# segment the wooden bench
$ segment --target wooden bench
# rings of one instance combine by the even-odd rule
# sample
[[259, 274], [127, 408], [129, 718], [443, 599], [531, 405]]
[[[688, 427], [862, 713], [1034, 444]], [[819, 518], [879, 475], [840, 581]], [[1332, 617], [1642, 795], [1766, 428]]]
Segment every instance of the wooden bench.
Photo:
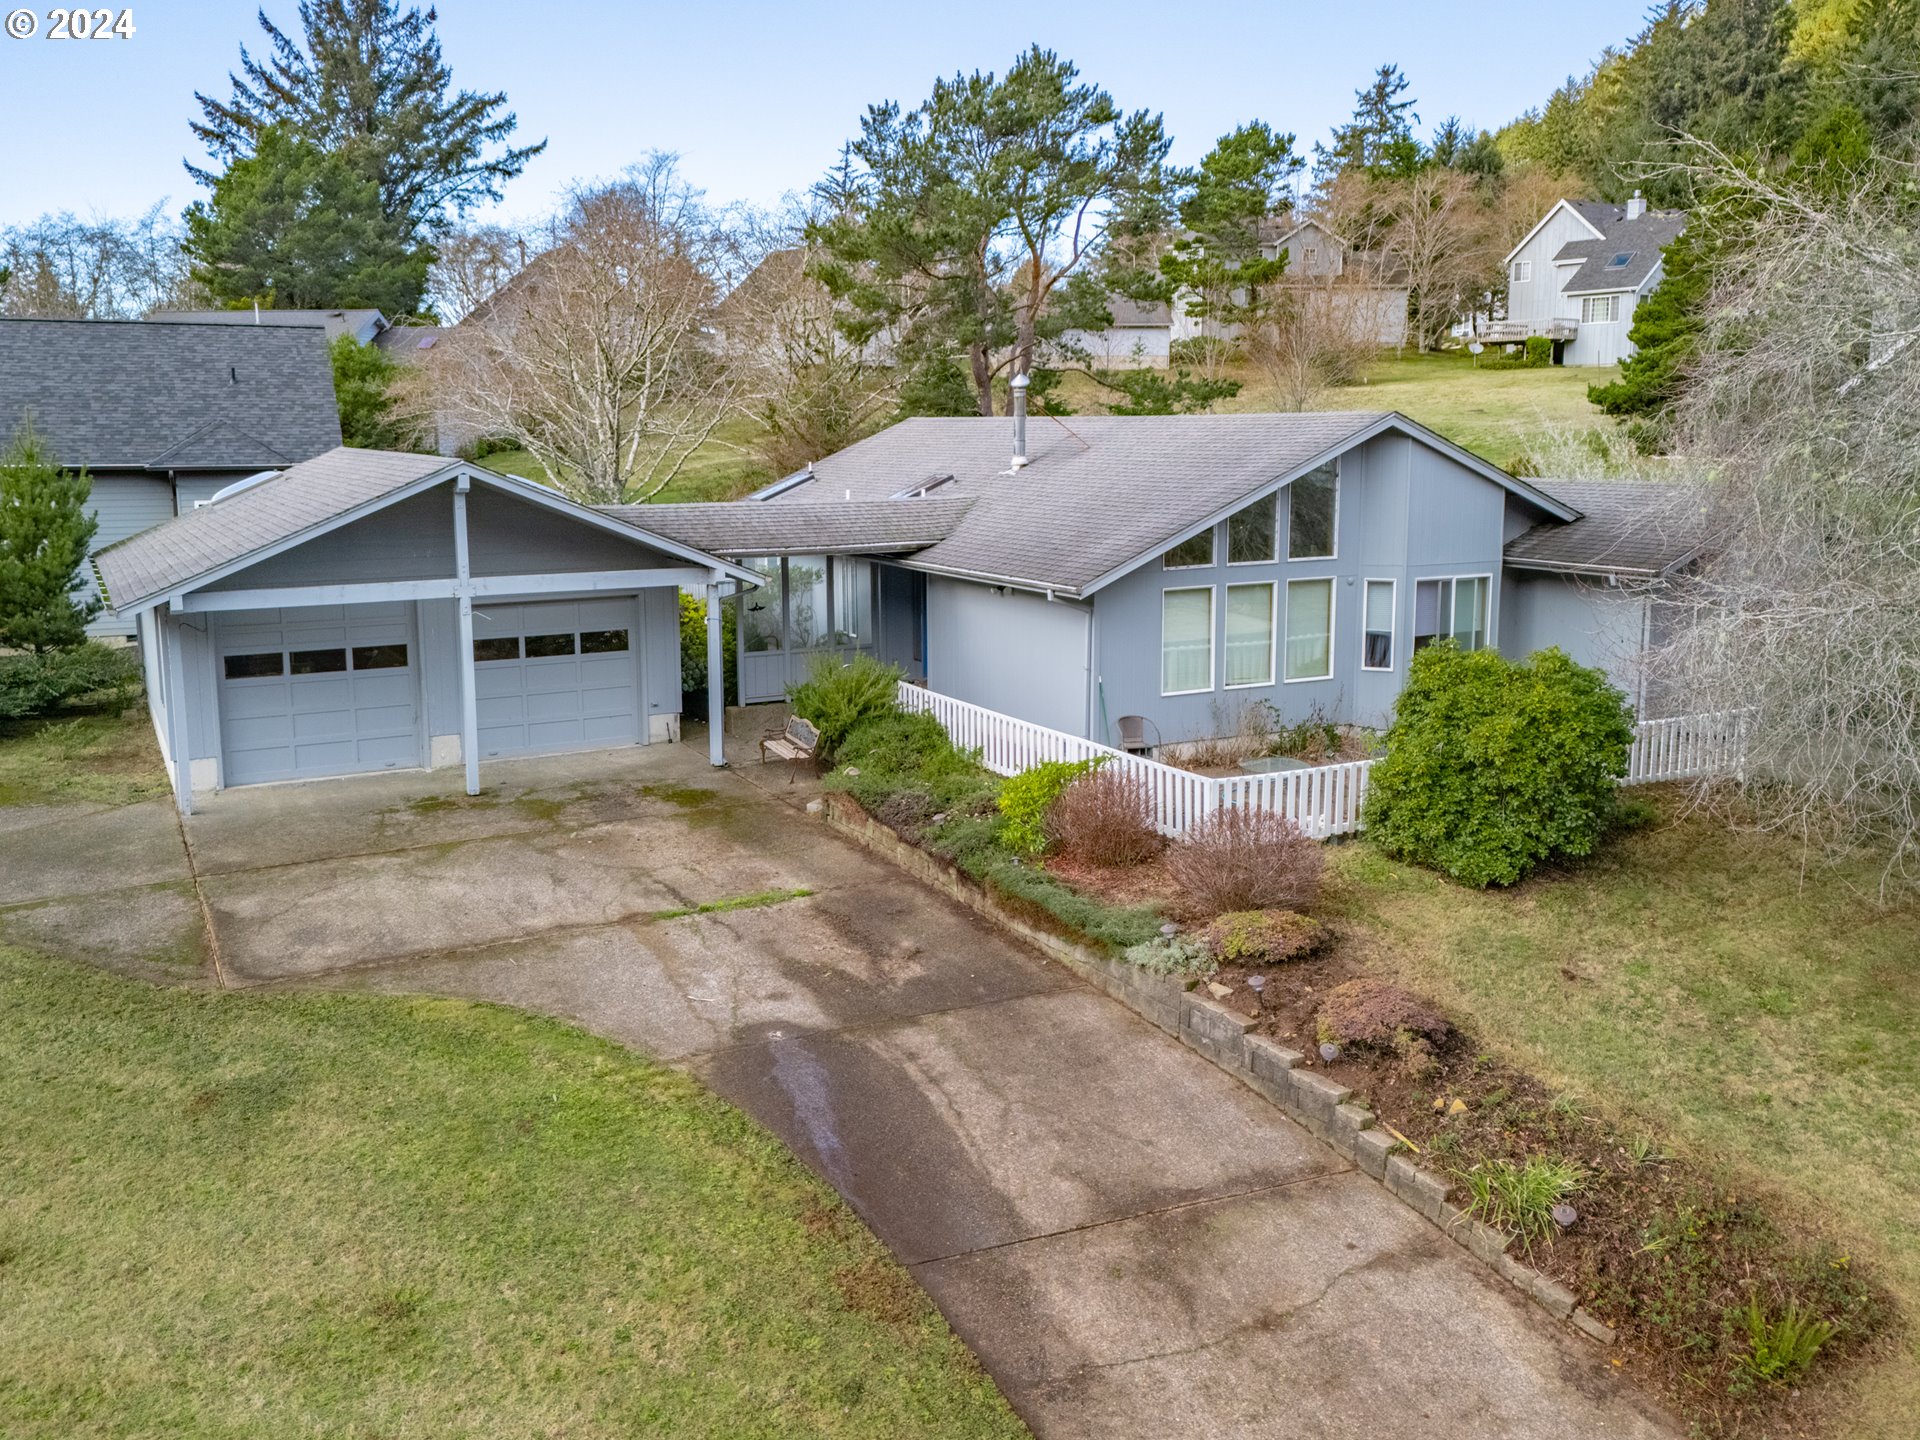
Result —
[[760, 740], [760, 760], [763, 765], [771, 755], [789, 763], [795, 768], [788, 779], [792, 783], [800, 763], [815, 760], [819, 744], [819, 733], [811, 722], [796, 716], [788, 719], [782, 731], [769, 733]]

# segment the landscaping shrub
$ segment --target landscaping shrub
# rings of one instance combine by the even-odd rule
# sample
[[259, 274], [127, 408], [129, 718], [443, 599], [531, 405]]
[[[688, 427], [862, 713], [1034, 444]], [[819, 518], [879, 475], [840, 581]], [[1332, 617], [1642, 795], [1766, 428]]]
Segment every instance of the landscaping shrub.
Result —
[[848, 734], [837, 753], [841, 768], [828, 777], [827, 786], [850, 793], [868, 812], [877, 814], [888, 797], [901, 790], [918, 790], [932, 799], [932, 813], [972, 814], [995, 813], [1000, 780], [980, 767], [974, 758], [954, 747], [940, 722], [930, 714], [894, 712], [865, 719]]
[[1577, 665], [1556, 649], [1539, 652], [1524, 662], [1511, 661], [1490, 650], [1463, 652], [1444, 642], [1416, 652], [1386, 740], [1386, 753], [1370, 773], [1364, 817], [1370, 839], [1395, 856], [1436, 868], [1473, 887], [1514, 884], [1547, 858], [1590, 855], [1617, 813], [1617, 781], [1625, 774], [1634, 725], [1625, 698], [1600, 671]]
[[815, 659], [808, 678], [789, 687], [788, 693], [794, 714], [812, 723], [819, 732], [823, 756], [835, 758], [843, 742], [860, 722], [895, 712], [898, 708], [895, 691], [903, 674], [897, 666], [883, 664], [870, 656], [860, 655], [847, 664], [838, 664], [825, 655]]
[[1320, 1039], [1343, 1045], [1361, 1045], [1398, 1051], [1406, 1049], [1411, 1038], [1435, 1043], [1445, 1039], [1452, 1029], [1448, 1021], [1418, 996], [1396, 985], [1368, 978], [1359, 978], [1342, 983], [1328, 992], [1317, 1014]]
[[1324, 864], [1323, 848], [1292, 822], [1269, 811], [1226, 809], [1211, 815], [1190, 829], [1186, 840], [1169, 848], [1167, 863], [1172, 877], [1190, 902], [1207, 915], [1272, 908], [1307, 910], [1317, 901]]
[[71, 648], [0, 656], [0, 719], [24, 718], [84, 702], [105, 706], [126, 704], [140, 683], [140, 667], [134, 650], [90, 642]]
[[1199, 933], [1216, 961], [1251, 966], [1273, 965], [1305, 957], [1321, 949], [1328, 937], [1324, 926], [1311, 918], [1286, 908], [1231, 912], [1219, 916]]
[[1104, 768], [1080, 777], [1065, 788], [1045, 814], [1044, 827], [1048, 841], [1062, 854], [1095, 866], [1114, 867], [1142, 864], [1159, 854], [1163, 841], [1155, 826], [1155, 812], [1151, 796], [1144, 782], [1119, 772]]
[[1002, 833], [1002, 841], [1010, 849], [1021, 854], [1036, 855], [1045, 851], [1048, 841], [1046, 820], [1049, 809], [1072, 784], [1091, 773], [1101, 763], [1098, 759], [1072, 762], [1043, 761], [1004, 781], [1000, 790], [999, 807], [1007, 822]]
[[[697, 596], [682, 590], [679, 602], [681, 681], [683, 695], [702, 694], [707, 691], [709, 683], [707, 664], [706, 603]], [[722, 637], [724, 704], [738, 703], [737, 666], [737, 607], [731, 604], [722, 604]]]
[[1204, 974], [1213, 968], [1216, 959], [1203, 941], [1191, 936], [1157, 936], [1127, 949], [1124, 957], [1128, 962], [1153, 973], [1167, 975], [1185, 975]]

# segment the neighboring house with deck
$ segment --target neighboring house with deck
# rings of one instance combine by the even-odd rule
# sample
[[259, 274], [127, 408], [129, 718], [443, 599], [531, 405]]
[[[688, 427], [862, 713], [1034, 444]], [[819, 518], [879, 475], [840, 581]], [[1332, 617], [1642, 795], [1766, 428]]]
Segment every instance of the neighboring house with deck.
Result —
[[[325, 331], [321, 327], [187, 322], [0, 319], [0, 444], [30, 421], [60, 465], [92, 476], [91, 510], [100, 521], [94, 544], [100, 548], [184, 513], [234, 482], [265, 471], [284, 469], [340, 445], [341, 437]], [[96, 635], [131, 636], [132, 617], [107, 613], [91, 626]]]
[[1541, 335], [1553, 341], [1555, 364], [1610, 365], [1636, 353], [1628, 335], [1638, 304], [1663, 278], [1663, 249], [1683, 231], [1686, 218], [1682, 212], [1650, 210], [1637, 192], [1625, 205], [1561, 199], [1506, 256], [1507, 300], [1504, 318], [1483, 323], [1473, 337], [1484, 343], [1506, 344]]

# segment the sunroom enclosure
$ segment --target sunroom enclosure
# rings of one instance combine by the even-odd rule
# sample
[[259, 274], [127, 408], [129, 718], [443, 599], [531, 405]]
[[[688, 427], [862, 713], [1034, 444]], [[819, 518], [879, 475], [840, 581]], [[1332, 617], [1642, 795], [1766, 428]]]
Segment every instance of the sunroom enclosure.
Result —
[[877, 654], [878, 568], [866, 558], [841, 555], [794, 555], [748, 558], [741, 563], [765, 578], [762, 586], [741, 595], [737, 642], [740, 703], [749, 704], [784, 699], [790, 685], [804, 679], [818, 658], [827, 657], [844, 664], [857, 655]]

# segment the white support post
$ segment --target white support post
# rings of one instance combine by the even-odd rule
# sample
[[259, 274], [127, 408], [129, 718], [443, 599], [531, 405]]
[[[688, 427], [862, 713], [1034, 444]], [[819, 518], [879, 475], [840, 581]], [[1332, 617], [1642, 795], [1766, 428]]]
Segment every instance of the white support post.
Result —
[[719, 571], [714, 571], [706, 589], [707, 654], [709, 743], [710, 763], [718, 769], [726, 766], [724, 750], [725, 696], [725, 673], [721, 607], [722, 599]]
[[477, 721], [477, 693], [475, 669], [472, 601], [468, 540], [467, 501], [470, 479], [464, 474], [457, 480], [454, 493], [454, 523], [456, 558], [456, 580], [460, 655], [459, 668], [462, 712], [461, 737], [466, 794], [477, 797], [480, 791]]
[[164, 691], [168, 723], [168, 742], [176, 804], [180, 815], [187, 816], [193, 814], [190, 753], [184, 664], [177, 616], [170, 610], [157, 626], [163, 638], [162, 655]]

